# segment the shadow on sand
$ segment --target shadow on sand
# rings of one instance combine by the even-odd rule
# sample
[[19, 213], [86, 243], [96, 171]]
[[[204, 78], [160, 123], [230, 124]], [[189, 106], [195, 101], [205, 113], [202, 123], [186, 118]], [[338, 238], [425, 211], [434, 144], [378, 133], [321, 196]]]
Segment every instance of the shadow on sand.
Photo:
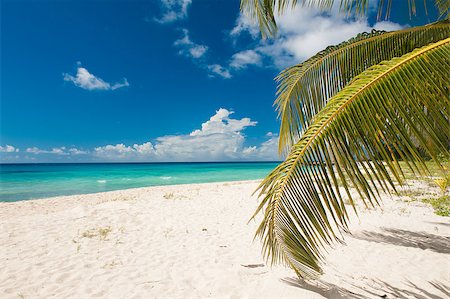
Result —
[[[406, 281], [407, 288], [402, 288], [394, 286], [380, 280], [371, 280], [365, 281], [364, 286], [350, 285], [349, 287], [345, 287], [318, 280], [312, 281], [307, 281], [301, 280], [295, 277], [288, 277], [280, 280], [283, 282], [292, 286], [312, 291], [327, 298], [336, 299], [348, 298], [352, 299], [371, 298], [404, 298], [433, 299], [450, 298], [450, 287], [440, 282], [432, 281], [427, 282], [432, 286], [426, 289], [421, 288], [410, 281]], [[384, 243], [399, 246], [418, 248], [446, 254], [450, 254], [450, 238], [422, 232], [416, 232], [398, 229], [388, 228], [382, 228], [382, 232], [363, 231], [358, 233], [352, 234], [351, 237], [370, 242]]]
[[419, 248], [425, 250], [431, 250], [439, 253], [450, 254], [450, 238], [448, 237], [440, 236], [423, 232], [416, 232], [398, 229], [387, 228], [383, 228], [382, 233], [367, 231], [362, 231], [362, 232], [353, 234], [352, 237], [354, 238], [371, 242], [385, 243], [399, 246]]
[[439, 282], [428, 282], [432, 287], [435, 292], [431, 293], [424, 289], [419, 287], [411, 282], [407, 283], [411, 289], [402, 289], [378, 280], [373, 280], [367, 283], [367, 285], [372, 285], [377, 287], [363, 287], [354, 285], [349, 289], [325, 282], [319, 281], [312, 281], [310, 282], [291, 277], [282, 279], [283, 282], [292, 286], [308, 290], [316, 293], [330, 299], [339, 299], [348, 298], [352, 299], [373, 298], [405, 298], [428, 299], [433, 299], [450, 298], [450, 288], [447, 286]]
[[438, 225], [446, 227], [450, 227], [450, 223], [442, 222], [430, 221], [426, 221], [426, 222], [431, 224]]
[[319, 281], [320, 280], [314, 281], [307, 281], [301, 280], [295, 277], [290, 277], [288, 278], [281, 279], [281, 281], [292, 286], [311, 291], [330, 299], [344, 299], [342, 298], [360, 299], [367, 298], [367, 297], [348, 290], [330, 283]]

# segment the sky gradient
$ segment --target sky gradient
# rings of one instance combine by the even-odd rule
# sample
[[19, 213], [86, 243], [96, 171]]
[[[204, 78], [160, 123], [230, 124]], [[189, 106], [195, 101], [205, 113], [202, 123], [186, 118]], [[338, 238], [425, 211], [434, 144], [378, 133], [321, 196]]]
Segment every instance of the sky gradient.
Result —
[[312, 9], [300, 8], [279, 18], [280, 33], [274, 40], [261, 40], [257, 27], [239, 12], [239, 1], [173, 0], [135, 1], [19, 1], [1, 0], [1, 51], [0, 162], [12, 163], [16, 162], [175, 161], [204, 161], [279, 160], [277, 149], [278, 122], [272, 105], [275, 98], [276, 84], [273, 79], [281, 69], [304, 60], [326, 47], [348, 39], [361, 32], [375, 29], [392, 30], [428, 23], [436, 18], [431, 4], [428, 15], [419, 13], [411, 19], [404, 4], [394, 7], [390, 21], [376, 21], [376, 5], [372, 3], [368, 17], [357, 19], [347, 19], [335, 9], [327, 13]]

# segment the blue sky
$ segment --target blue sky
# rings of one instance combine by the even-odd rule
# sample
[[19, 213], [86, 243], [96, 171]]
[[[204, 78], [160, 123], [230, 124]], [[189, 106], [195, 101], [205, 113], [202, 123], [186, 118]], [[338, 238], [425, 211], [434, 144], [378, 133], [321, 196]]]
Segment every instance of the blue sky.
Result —
[[394, 7], [390, 21], [375, 22], [376, 5], [372, 3], [369, 17], [360, 19], [347, 19], [335, 10], [325, 14], [313, 9], [298, 8], [294, 12], [279, 18], [280, 34], [276, 40], [261, 40], [256, 26], [239, 13], [239, 2], [230, 0], [76, 1], [19, 1], [1, 0], [1, 93], [0, 162], [178, 161], [278, 160], [276, 148], [278, 124], [273, 106], [276, 85], [273, 79], [282, 68], [302, 61], [328, 45], [339, 43], [359, 33], [373, 28], [389, 30], [426, 23], [435, 17], [433, 12], [410, 19], [405, 7]]

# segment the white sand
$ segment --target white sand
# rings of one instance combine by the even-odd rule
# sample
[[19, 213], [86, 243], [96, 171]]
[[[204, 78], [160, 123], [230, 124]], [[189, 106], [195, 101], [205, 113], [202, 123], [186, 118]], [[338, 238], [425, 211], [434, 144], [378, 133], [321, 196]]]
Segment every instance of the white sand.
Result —
[[[352, 236], [346, 236], [347, 245], [337, 245], [329, 252], [323, 276], [318, 281], [304, 282], [297, 280], [292, 270], [281, 267], [270, 268], [264, 265], [259, 241], [252, 242], [257, 222], [246, 223], [257, 206], [257, 198], [250, 195], [257, 186], [257, 182], [236, 182], [156, 187], [10, 203], [0, 203], [0, 298], [283, 298], [383, 298], [445, 298], [450, 294], [450, 218], [435, 215], [431, 207], [419, 202], [407, 203], [398, 198], [385, 197], [383, 210], [361, 212], [358, 217], [352, 217]], [[417, 184], [416, 188], [428, 191], [429, 186]], [[104, 237], [99, 234], [102, 228]]]

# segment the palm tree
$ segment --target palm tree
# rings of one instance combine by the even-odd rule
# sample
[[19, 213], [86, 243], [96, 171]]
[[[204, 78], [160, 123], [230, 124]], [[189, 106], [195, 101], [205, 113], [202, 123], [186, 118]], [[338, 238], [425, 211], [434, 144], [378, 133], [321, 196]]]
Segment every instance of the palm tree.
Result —
[[[450, 75], [450, 28], [447, 16], [450, 0], [437, 0], [436, 5], [446, 20], [424, 26], [391, 32], [376, 31], [361, 34], [336, 46], [329, 47], [306, 61], [283, 71], [277, 78], [279, 84], [275, 103], [281, 120], [279, 150], [287, 153], [287, 158], [264, 179], [259, 188], [262, 200], [253, 217], [263, 211], [264, 216], [256, 234], [263, 240], [263, 254], [273, 263], [281, 263], [292, 267], [299, 277], [313, 278], [321, 273], [322, 251], [329, 245], [342, 238], [342, 232], [348, 231], [349, 215], [343, 200], [346, 196], [356, 212], [352, 187], [366, 206], [376, 206], [379, 202], [380, 192], [396, 192], [395, 183], [403, 184], [405, 166], [420, 175], [430, 175], [422, 153], [428, 156], [444, 171], [436, 155], [449, 157], [450, 123], [449, 79]], [[258, 20], [263, 36], [276, 34], [276, 22], [274, 15], [296, 5], [297, 0], [242, 0], [241, 9]], [[340, 0], [342, 10], [349, 12], [364, 13], [369, 0]], [[303, 0], [303, 4], [315, 3], [324, 8], [331, 7], [333, 0]], [[410, 6], [415, 8], [413, 0], [409, 0]], [[400, 160], [407, 162], [401, 165]]]

